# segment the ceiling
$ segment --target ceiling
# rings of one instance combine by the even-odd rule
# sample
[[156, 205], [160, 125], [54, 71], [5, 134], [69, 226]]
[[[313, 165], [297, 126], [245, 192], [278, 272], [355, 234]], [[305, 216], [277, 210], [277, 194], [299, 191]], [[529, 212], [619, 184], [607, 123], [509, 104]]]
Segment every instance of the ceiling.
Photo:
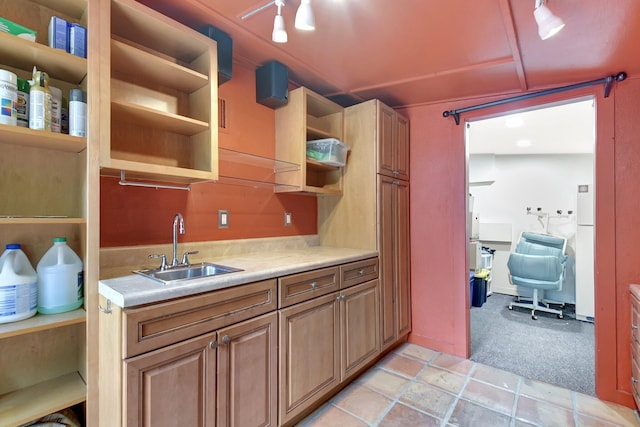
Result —
[[447, 100], [464, 99], [499, 93], [518, 93], [602, 78], [625, 70], [630, 75], [640, 75], [640, 56], [637, 45], [640, 40], [640, 0], [547, 0], [548, 7], [566, 22], [566, 26], [559, 34], [545, 41], [539, 39], [533, 13], [535, 0], [312, 0], [316, 23], [316, 31], [304, 32], [294, 28], [294, 15], [301, 0], [286, 0], [283, 14], [289, 38], [285, 45], [270, 41], [276, 7], [272, 5], [244, 20], [240, 17], [269, 0], [138, 0], [143, 3], [193, 28], [210, 24], [230, 34], [234, 42], [234, 60], [245, 66], [256, 67], [270, 60], [277, 60], [288, 66], [290, 82], [308, 87], [345, 105], [377, 97], [393, 107], [417, 105]]
[[523, 155], [538, 154], [593, 154], [595, 147], [595, 108], [593, 99], [588, 99], [575, 102], [552, 106], [471, 122], [468, 127], [468, 145], [470, 154]]

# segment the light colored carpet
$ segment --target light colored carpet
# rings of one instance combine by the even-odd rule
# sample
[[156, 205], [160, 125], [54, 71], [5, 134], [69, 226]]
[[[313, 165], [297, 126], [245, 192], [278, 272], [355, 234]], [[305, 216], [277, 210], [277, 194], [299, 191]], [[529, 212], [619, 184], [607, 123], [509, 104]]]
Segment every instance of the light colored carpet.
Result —
[[578, 392], [595, 396], [594, 327], [592, 323], [575, 320], [574, 308], [570, 305], [566, 307], [564, 319], [558, 319], [556, 315], [537, 311], [538, 320], [532, 320], [530, 310], [515, 307], [511, 312], [507, 307], [514, 297], [493, 293], [482, 307], [471, 307], [471, 360], [512, 372], [525, 377], [557, 385]]

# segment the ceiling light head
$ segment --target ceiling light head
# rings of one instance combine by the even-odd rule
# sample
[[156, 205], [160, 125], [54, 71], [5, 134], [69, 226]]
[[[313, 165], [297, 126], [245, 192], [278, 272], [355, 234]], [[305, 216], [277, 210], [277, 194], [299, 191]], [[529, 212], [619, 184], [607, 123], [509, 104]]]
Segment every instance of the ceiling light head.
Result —
[[553, 14], [545, 4], [543, 0], [536, 0], [536, 6], [534, 10], [534, 17], [538, 25], [538, 32], [541, 39], [546, 40], [559, 32], [565, 25], [562, 19]]
[[312, 8], [311, 7], [311, 0], [301, 0], [301, 3], [297, 11], [295, 18], [295, 28], [302, 30], [308, 31], [315, 30], [315, 20]]
[[284, 0], [274, 0], [277, 7], [277, 14], [274, 19], [274, 25], [272, 35], [272, 41], [279, 43], [287, 43], [288, 37], [285, 26], [284, 20], [281, 14], [281, 9], [284, 5]]

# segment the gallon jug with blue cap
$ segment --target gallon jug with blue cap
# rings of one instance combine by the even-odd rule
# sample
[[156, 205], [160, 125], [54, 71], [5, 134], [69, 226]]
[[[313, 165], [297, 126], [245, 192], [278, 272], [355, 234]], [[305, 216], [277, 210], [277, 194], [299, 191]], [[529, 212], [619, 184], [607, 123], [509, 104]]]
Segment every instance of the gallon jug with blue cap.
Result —
[[6, 249], [0, 257], [0, 323], [7, 323], [22, 320], [34, 316], [37, 311], [37, 275], [26, 255], [21, 249], [20, 244], [6, 244]]
[[38, 288], [38, 300], [37, 309], [40, 314], [51, 314], [69, 311], [79, 308], [83, 302], [83, 264], [78, 255], [68, 246], [66, 237], [55, 237], [53, 246], [48, 250], [37, 264]]

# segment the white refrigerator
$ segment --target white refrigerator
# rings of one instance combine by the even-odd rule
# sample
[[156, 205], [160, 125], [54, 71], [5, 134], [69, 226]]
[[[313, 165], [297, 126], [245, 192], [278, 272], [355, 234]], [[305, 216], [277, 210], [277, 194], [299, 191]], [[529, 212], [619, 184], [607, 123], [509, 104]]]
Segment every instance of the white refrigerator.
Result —
[[576, 216], [577, 220], [575, 265], [576, 271], [576, 318], [579, 320], [594, 322], [595, 318], [594, 279], [594, 208], [593, 185], [578, 185]]

